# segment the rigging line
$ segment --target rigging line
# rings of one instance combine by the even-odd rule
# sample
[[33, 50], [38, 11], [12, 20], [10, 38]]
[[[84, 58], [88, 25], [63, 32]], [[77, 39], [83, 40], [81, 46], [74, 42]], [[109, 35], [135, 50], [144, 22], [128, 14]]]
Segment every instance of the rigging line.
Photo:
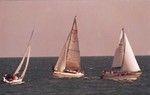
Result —
[[34, 30], [33, 28], [29, 41], [29, 45], [31, 41], [33, 36]]
[[[77, 26], [76, 19], [77, 15], [76, 17], [75, 15], [72, 27], [72, 30], [76, 30], [77, 30]], [[75, 29], [74, 29], [74, 25], [75, 25]]]
[[25, 51], [26, 52], [29, 46], [33, 36], [34, 30], [33, 28], [29, 41], [27, 47]]
[[122, 63], [121, 70], [124, 64], [125, 52], [126, 48], [125, 35], [124, 28], [122, 28], [123, 35], [122, 39], [124, 39], [123, 43], [124, 41], [124, 53]]

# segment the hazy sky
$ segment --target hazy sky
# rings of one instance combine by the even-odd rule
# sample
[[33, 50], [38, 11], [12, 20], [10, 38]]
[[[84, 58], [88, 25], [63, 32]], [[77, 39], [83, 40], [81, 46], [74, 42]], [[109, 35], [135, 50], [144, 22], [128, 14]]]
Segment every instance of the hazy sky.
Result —
[[82, 56], [101, 56], [114, 55], [115, 50], [117, 46], [120, 34], [121, 28], [124, 27], [128, 37], [130, 43], [135, 55], [150, 55], [150, 0], [1, 0], [0, 3], [0, 57], [15, 57], [22, 56], [27, 46], [28, 41], [30, 36], [33, 29], [35, 30], [31, 45], [32, 45], [31, 56], [59, 56], [60, 53], [70, 31], [73, 21], [74, 16], [77, 16], [78, 33], [79, 37], [80, 51]]

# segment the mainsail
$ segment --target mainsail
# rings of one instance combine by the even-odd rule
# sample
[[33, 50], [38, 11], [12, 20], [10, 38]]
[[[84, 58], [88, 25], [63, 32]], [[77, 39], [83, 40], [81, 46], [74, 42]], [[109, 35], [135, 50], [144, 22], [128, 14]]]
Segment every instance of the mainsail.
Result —
[[76, 16], [74, 19], [73, 25], [71, 31], [72, 32], [70, 32], [64, 47], [60, 55], [55, 67], [55, 70], [63, 72], [61, 71], [64, 71], [66, 69], [74, 70], [79, 71], [80, 69], [80, 57], [79, 42], [78, 37], [77, 33], [78, 33], [77, 29]]
[[121, 37], [119, 41], [119, 45], [116, 50], [115, 53], [113, 61], [112, 68], [121, 68], [123, 62], [124, 56], [125, 51], [124, 53], [125, 49], [125, 45], [124, 34], [122, 30], [121, 32], [121, 36], [119, 37]]
[[18, 67], [13, 75], [14, 75], [18, 74], [23, 64], [27, 54], [28, 48], [27, 49], [20, 63]]
[[35, 30], [33, 30], [30, 38], [29, 41], [27, 48], [21, 61], [19, 65], [13, 75], [19, 74], [19, 73], [24, 62], [26, 57], [27, 57], [26, 62], [25, 69], [24, 67], [23, 73], [22, 73], [20, 78], [23, 79], [25, 75], [29, 62], [30, 56], [30, 51], [31, 49], [30, 42], [32, 38], [34, 31]]
[[[23, 72], [26, 72], [26, 70], [28, 66], [30, 54], [30, 45], [29, 45], [25, 53], [21, 62], [13, 75], [14, 75], [18, 74], [23, 64], [26, 57], [27, 56], [26, 64], [25, 68]], [[24, 76], [24, 74], [20, 75], [23, 76]]]
[[120, 40], [118, 48], [116, 49], [113, 61], [112, 68], [115, 68], [120, 67], [121, 69], [121, 71], [129, 71], [133, 72], [140, 71], [140, 69], [136, 60], [134, 54], [130, 45], [127, 37], [126, 34], [122, 28], [121, 35], [122, 38]]
[[[30, 54], [30, 45], [29, 45], [26, 52], [27, 52], [27, 58], [25, 68], [20, 78], [23, 79], [27, 70], [29, 62]], [[25, 56], [24, 55], [24, 57], [25, 57]]]

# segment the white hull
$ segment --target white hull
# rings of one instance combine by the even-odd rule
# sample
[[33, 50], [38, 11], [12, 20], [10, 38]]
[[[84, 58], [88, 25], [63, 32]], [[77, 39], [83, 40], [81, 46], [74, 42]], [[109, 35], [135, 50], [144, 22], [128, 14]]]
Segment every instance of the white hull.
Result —
[[72, 73], [62, 72], [57, 72], [55, 70], [53, 74], [54, 78], [80, 78], [84, 76], [84, 74], [80, 72], [76, 73]]
[[101, 76], [101, 79], [106, 79], [120, 81], [124, 80], [131, 81], [136, 80], [141, 76], [142, 72], [135, 72], [137, 73], [132, 73], [124, 74], [120, 75], [122, 74], [118, 75], [120, 74], [105, 74]]
[[25, 83], [21, 80], [23, 79], [18, 79], [10, 81], [9, 81], [4, 78], [3, 79], [2, 81], [5, 83], [12, 84], [20, 84]]

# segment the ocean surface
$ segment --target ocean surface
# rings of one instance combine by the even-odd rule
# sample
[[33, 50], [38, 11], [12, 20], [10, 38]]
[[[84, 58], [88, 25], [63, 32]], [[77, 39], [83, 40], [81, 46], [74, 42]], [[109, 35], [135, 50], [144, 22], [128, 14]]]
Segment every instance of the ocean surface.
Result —
[[[81, 60], [82, 69], [85, 73], [85, 77], [84, 78], [76, 79], [54, 79], [52, 76], [52, 71], [51, 67], [56, 63], [57, 59], [56, 57], [38, 58], [32, 58], [30, 59], [30, 63], [26, 74], [24, 79], [25, 83], [24, 84], [16, 85], [12, 85], [8, 84], [0, 83], [0, 95], [150, 95], [150, 56], [137, 56], [136, 58], [141, 69], [143, 73], [142, 73], [141, 77], [137, 80], [132, 82], [122, 81], [102, 80], [100, 78], [100, 71], [109, 69], [111, 65], [112, 61], [112, 57], [107, 56], [109, 57], [82, 57]], [[6, 73], [13, 73], [21, 60], [21, 58], [0, 58], [0, 79]]]

